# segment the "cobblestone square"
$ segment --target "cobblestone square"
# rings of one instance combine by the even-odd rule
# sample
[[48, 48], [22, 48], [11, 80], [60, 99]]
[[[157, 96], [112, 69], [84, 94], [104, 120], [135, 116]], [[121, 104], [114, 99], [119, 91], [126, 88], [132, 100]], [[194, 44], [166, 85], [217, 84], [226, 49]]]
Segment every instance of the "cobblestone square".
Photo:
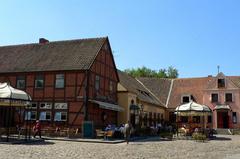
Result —
[[214, 158], [218, 159], [227, 158], [232, 159], [236, 158], [240, 158], [240, 136], [229, 136], [219, 135], [217, 140], [213, 140], [209, 141], [203, 143], [190, 140], [184, 140], [162, 141], [157, 138], [153, 138], [139, 141], [132, 142], [127, 145], [126, 143], [114, 144], [92, 143], [63, 141], [47, 140], [43, 143], [23, 144], [18, 145], [6, 144], [0, 144], [0, 158], [3, 159], [16, 159], [14, 158], [23, 159], [28, 158], [39, 159], [39, 158], [43, 159], [47, 158], [51, 159], [72, 158], [81, 158], [85, 159], [90, 158], [103, 159], [107, 158], [118, 159], [132, 158], [135, 159], [140, 158], [144, 159], [152, 158], [150, 159], [164, 158], [171, 159], [169, 158], [178, 159], [188, 158], [201, 159], [210, 159]]

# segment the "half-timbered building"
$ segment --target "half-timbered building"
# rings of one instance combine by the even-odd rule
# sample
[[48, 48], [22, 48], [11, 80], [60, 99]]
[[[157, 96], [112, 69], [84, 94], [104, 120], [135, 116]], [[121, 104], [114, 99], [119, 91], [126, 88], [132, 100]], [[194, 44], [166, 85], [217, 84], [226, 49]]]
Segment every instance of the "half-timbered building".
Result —
[[[123, 109], [117, 105], [117, 84], [119, 80], [109, 41], [107, 37], [103, 38], [96, 38], [62, 41], [50, 42], [44, 38], [39, 39], [39, 43], [5, 46], [0, 46], [0, 82], [8, 82], [12, 86], [25, 91], [32, 97], [32, 103], [25, 115], [25, 119], [28, 118], [32, 120], [41, 120], [42, 126], [61, 126], [66, 127], [81, 128], [83, 121], [93, 121], [96, 128], [109, 123], [117, 124], [117, 112]], [[21, 111], [17, 110], [16, 109], [15, 113], [22, 116]], [[5, 113], [2, 109], [0, 112]]]

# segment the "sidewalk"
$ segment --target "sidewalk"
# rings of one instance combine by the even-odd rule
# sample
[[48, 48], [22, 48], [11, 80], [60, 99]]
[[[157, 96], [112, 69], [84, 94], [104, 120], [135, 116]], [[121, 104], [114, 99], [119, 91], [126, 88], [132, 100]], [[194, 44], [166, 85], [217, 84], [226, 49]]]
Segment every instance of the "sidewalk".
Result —
[[[55, 140], [64, 141], [79, 142], [97, 143], [115, 144], [127, 142], [123, 139], [98, 139], [82, 138], [76, 138], [60, 137], [49, 137], [43, 136], [45, 137], [41, 137], [45, 140]], [[133, 137], [129, 140], [132, 141], [134, 141], [146, 139], [149, 137]]]
[[112, 144], [116, 144], [125, 142], [125, 140], [121, 139], [98, 139], [82, 138], [76, 138], [60, 137], [49, 137], [43, 136], [45, 137], [41, 137], [45, 140], [54, 140], [65, 141], [78, 142], [82, 142], [97, 143], [103, 143]]

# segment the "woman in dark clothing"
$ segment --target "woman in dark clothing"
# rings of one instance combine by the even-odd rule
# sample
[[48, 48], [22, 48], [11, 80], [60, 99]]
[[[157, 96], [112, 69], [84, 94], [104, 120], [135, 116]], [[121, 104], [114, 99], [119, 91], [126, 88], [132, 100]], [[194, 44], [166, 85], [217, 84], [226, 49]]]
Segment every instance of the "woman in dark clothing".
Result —
[[39, 120], [37, 120], [35, 126], [33, 128], [34, 133], [34, 137], [35, 139], [36, 135], [39, 135], [40, 139], [41, 137], [41, 126]]

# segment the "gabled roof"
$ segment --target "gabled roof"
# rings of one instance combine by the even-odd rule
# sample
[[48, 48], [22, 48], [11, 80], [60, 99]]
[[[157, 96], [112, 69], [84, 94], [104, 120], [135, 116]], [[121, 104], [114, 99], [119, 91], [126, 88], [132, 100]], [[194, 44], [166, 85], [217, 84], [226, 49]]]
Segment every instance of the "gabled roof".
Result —
[[240, 76], [227, 76], [236, 86], [240, 88]]
[[127, 89], [127, 91], [131, 92], [137, 95], [138, 98], [143, 101], [149, 103], [161, 106], [165, 106], [164, 105], [160, 103], [159, 99], [157, 98], [150, 92], [139, 82], [134, 78], [127, 74], [119, 70], [118, 71], [119, 78], [120, 80], [120, 84]]
[[164, 104], [165, 105], [166, 105], [168, 96], [170, 89], [171, 83], [171, 79], [161, 78], [157, 78], [143, 77], [139, 77], [138, 80], [139, 80], [153, 93], [158, 97], [162, 104], [163, 102]]
[[0, 67], [0, 73], [21, 72], [49, 71], [70, 70], [85, 70], [90, 68], [97, 55], [104, 43], [107, 39], [107, 36], [102, 38], [98, 38], [82, 39], [75, 40], [61, 41], [51, 42], [43, 44], [36, 43], [32, 44], [27, 44], [7, 46], [0, 46], [0, 59], [1, 60]]
[[194, 101], [200, 104], [203, 104], [203, 90], [205, 89], [208, 82], [211, 77], [204, 77], [200, 78], [186, 78], [176, 79], [173, 81], [173, 85], [171, 95], [170, 93], [169, 99], [168, 108], [175, 108], [181, 104], [181, 97], [184, 95], [189, 95], [193, 97]]

